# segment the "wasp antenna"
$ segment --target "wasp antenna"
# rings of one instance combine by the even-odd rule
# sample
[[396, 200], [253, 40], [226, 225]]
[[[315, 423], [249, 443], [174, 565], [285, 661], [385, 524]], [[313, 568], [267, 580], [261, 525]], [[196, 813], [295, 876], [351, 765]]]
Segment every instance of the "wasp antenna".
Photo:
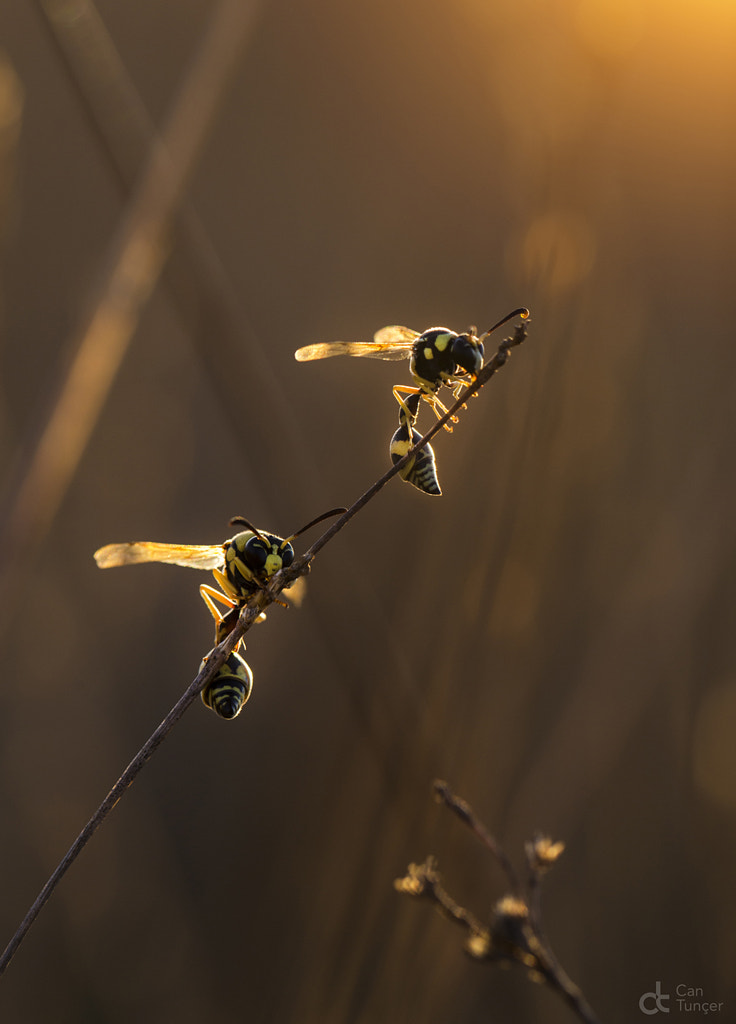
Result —
[[485, 332], [481, 337], [485, 337], [489, 335], [494, 331], [510, 320], [518, 316], [522, 319], [528, 319], [530, 316], [530, 311], [524, 307], [519, 307], [504, 317]]
[[257, 537], [266, 543], [268, 543], [260, 531], [251, 524], [248, 520], [241, 516], [234, 516], [229, 521], [228, 525], [233, 526], [241, 525], [252, 531]]
[[340, 507], [331, 510], [323, 514], [312, 520], [289, 537], [284, 540], [281, 546], [282, 548], [289, 542], [319, 523], [328, 518], [343, 514], [348, 510], [346, 508]]

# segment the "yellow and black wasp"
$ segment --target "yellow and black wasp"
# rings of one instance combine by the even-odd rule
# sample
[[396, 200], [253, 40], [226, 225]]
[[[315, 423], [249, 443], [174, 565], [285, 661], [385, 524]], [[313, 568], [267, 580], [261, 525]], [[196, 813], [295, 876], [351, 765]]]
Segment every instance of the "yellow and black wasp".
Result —
[[[312, 520], [286, 539], [258, 529], [241, 516], [230, 519], [230, 525], [246, 527], [223, 543], [215, 545], [192, 545], [146, 542], [136, 542], [109, 544], [96, 551], [94, 557], [98, 567], [105, 568], [152, 562], [165, 563], [203, 570], [211, 570], [220, 590], [202, 583], [199, 593], [216, 622], [215, 641], [218, 645], [235, 627], [240, 610], [250, 597], [266, 587], [271, 578], [280, 570], [292, 564], [294, 557], [293, 540], [310, 528], [328, 518], [346, 511], [338, 507]], [[252, 673], [235, 648], [236, 657], [226, 661], [202, 696], [204, 703], [223, 717], [235, 717], [249, 695], [252, 684]], [[217, 699], [224, 693], [234, 698], [233, 683], [239, 683], [241, 698], [236, 710], [232, 710], [234, 704]], [[218, 604], [228, 609], [222, 613]]]
[[[390, 443], [390, 455], [394, 464], [401, 460], [422, 437], [414, 427], [422, 394], [418, 391], [409, 395], [400, 406], [399, 417], [400, 425], [392, 437]], [[398, 473], [403, 479], [425, 493], [432, 495], [441, 495], [441, 489], [437, 477], [435, 455], [431, 445], [427, 444], [413, 456]]]
[[[390, 454], [395, 465], [422, 436], [414, 427], [417, 420], [420, 400], [425, 399], [439, 418], [447, 411], [437, 394], [444, 385], [450, 389], [455, 400], [459, 398], [462, 388], [476, 378], [483, 365], [485, 338], [514, 317], [529, 318], [529, 311], [522, 306], [508, 314], [481, 335], [477, 335], [475, 326], [460, 334], [443, 327], [432, 327], [422, 333], [397, 325], [385, 327], [375, 333], [373, 342], [331, 342], [308, 345], [297, 350], [295, 354], [296, 361], [308, 361], [343, 355], [391, 360], [410, 358], [409, 368], [416, 386], [394, 385], [393, 393], [400, 406], [399, 427], [390, 440]], [[440, 495], [441, 491], [437, 478], [435, 456], [431, 446], [427, 445], [399, 472], [402, 478], [427, 494]], [[444, 424], [448, 432], [453, 428], [448, 424]]]
[[[418, 394], [428, 402], [439, 416], [447, 411], [436, 395], [443, 386], [448, 386], [456, 400], [462, 388], [476, 377], [483, 365], [485, 339], [495, 330], [516, 316], [526, 319], [530, 314], [526, 308], [520, 307], [510, 313], [478, 337], [475, 326], [459, 334], [445, 327], [432, 327], [420, 333], [406, 327], [396, 325], [384, 327], [375, 333], [373, 342], [331, 342], [308, 345], [297, 350], [295, 354], [296, 361], [308, 361], [343, 355], [391, 360], [410, 358], [409, 368], [416, 387], [394, 385], [393, 392], [399, 404], [404, 406], [403, 394]], [[406, 416], [411, 419], [411, 412], [407, 409]]]

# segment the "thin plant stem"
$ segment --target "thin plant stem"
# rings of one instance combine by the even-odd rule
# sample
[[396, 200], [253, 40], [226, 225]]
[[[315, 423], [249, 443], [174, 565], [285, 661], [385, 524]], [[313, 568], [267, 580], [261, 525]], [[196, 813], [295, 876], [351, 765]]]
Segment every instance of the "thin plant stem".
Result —
[[481, 841], [496, 859], [506, 875], [509, 882], [510, 888], [514, 895], [522, 898], [523, 890], [517, 874], [511, 862], [503, 849], [496, 839], [488, 831], [476, 816], [471, 806], [465, 801], [453, 794], [446, 782], [437, 779], [433, 785], [433, 790], [436, 795]]
[[[328, 541], [403, 468], [418, 451], [422, 450], [437, 433], [465, 406], [467, 399], [475, 395], [506, 362], [510, 349], [522, 343], [526, 337], [526, 322], [516, 326], [514, 335], [501, 343], [496, 353], [480, 371], [475, 381], [468, 385], [458, 399], [417, 442], [400, 461], [396, 463], [381, 477], [340, 517], [331, 526], [298, 561], [302, 564], [310, 561]], [[520, 309], [518, 314], [528, 320], [528, 311]], [[298, 566], [296, 561], [291, 568]]]
[[529, 874], [526, 887], [521, 884], [519, 877], [501, 845], [478, 818], [469, 803], [455, 795], [445, 781], [436, 780], [433, 784], [433, 792], [489, 850], [505, 874], [512, 895], [505, 897], [496, 904], [492, 921], [487, 925], [480, 922], [470, 911], [458, 904], [442, 885], [435, 857], [429, 856], [423, 864], [411, 864], [407, 876], [394, 882], [396, 889], [404, 894], [429, 898], [446, 917], [467, 930], [466, 950], [475, 958], [490, 964], [513, 964], [524, 967], [532, 978], [544, 981], [561, 996], [584, 1024], [599, 1024], [599, 1020], [581, 990], [569, 977], [556, 958], [542, 929], [539, 890], [542, 876], [562, 852], [564, 844], [540, 837], [526, 846]]
[[4, 972], [28, 931], [65, 873], [135, 779], [152, 755], [197, 696], [208, 686], [223, 663], [264, 609], [276, 601], [280, 593], [300, 576], [306, 574], [315, 555], [371, 500], [446, 423], [464, 407], [466, 399], [479, 390], [506, 361], [510, 348], [521, 343], [526, 336], [525, 325], [518, 326], [513, 337], [502, 342], [497, 352], [455, 403], [403, 458], [397, 462], [362, 495], [323, 533], [306, 553], [297, 557], [291, 565], [275, 574], [267, 586], [251, 597], [242, 609], [231, 632], [210, 654], [185, 692], [129, 764], [77, 837], [42, 889], [0, 957], [0, 975]]

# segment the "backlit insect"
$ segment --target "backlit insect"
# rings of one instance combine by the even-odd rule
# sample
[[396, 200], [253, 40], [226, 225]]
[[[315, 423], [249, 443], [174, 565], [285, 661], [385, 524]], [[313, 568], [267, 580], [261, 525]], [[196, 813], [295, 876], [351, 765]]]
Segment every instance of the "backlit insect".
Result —
[[[311, 527], [330, 517], [344, 513], [345, 509], [340, 508], [331, 510], [308, 523], [286, 539], [257, 529], [242, 517], [234, 517], [229, 524], [247, 527], [222, 544], [209, 546], [138, 542], [111, 544], [100, 548], [94, 556], [98, 566], [104, 568], [151, 562], [166, 563], [203, 570], [211, 570], [220, 590], [206, 584], [200, 585], [200, 594], [216, 623], [215, 641], [219, 644], [234, 628], [240, 608], [257, 592], [265, 588], [275, 573], [293, 563], [294, 551], [291, 542]], [[228, 609], [224, 613], [217, 607], [218, 603]]]
[[[400, 425], [390, 440], [390, 454], [394, 465], [421, 439], [420, 433], [414, 428], [422, 392], [415, 392], [407, 397], [400, 407], [399, 418]], [[425, 493], [432, 495], [441, 495], [441, 489], [437, 478], [435, 456], [429, 444], [415, 454], [399, 473], [403, 479]]]
[[[234, 649], [201, 694], [203, 703], [221, 717], [228, 720], [236, 718], [251, 695], [253, 683], [253, 675], [249, 665], [238, 652]], [[212, 651], [202, 660], [200, 672], [205, 665]]]
[[[286, 539], [257, 529], [241, 516], [233, 518], [229, 524], [247, 527], [222, 544], [208, 546], [136, 542], [106, 545], [94, 553], [98, 567], [104, 568], [149, 562], [158, 562], [205, 570], [210, 569], [221, 590], [205, 584], [200, 586], [200, 593], [216, 624], [215, 642], [219, 644], [234, 629], [240, 609], [250, 597], [266, 586], [275, 573], [293, 563], [294, 551], [291, 541], [313, 526], [330, 517], [344, 513], [344, 508], [331, 510], [313, 520]], [[222, 718], [229, 719], [237, 716], [250, 695], [253, 683], [252, 670], [235, 648], [202, 693], [202, 701]], [[218, 603], [228, 609], [224, 613], [217, 607]]]
[[[297, 350], [295, 354], [296, 361], [309, 361], [340, 355], [395, 360], [409, 357], [409, 368], [416, 387], [397, 385], [392, 390], [400, 405], [404, 406], [403, 394], [419, 394], [430, 403], [438, 416], [447, 411], [436, 395], [443, 386], [448, 386], [456, 400], [463, 386], [475, 379], [483, 364], [485, 339], [495, 330], [516, 316], [526, 319], [530, 312], [522, 307], [511, 312], [478, 337], [474, 326], [459, 334], [444, 327], [434, 327], [420, 333], [406, 327], [396, 325], [384, 327], [375, 334], [373, 342], [331, 342], [308, 345]], [[411, 418], [411, 412], [407, 410], [407, 417]]]

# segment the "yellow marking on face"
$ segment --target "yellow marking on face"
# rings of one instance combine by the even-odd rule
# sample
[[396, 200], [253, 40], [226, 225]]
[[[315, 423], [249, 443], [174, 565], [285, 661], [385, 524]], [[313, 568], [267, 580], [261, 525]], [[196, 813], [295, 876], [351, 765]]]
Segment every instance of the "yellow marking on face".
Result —
[[273, 552], [268, 555], [265, 562], [264, 571], [265, 575], [269, 578], [281, 569], [283, 563], [281, 555]]

